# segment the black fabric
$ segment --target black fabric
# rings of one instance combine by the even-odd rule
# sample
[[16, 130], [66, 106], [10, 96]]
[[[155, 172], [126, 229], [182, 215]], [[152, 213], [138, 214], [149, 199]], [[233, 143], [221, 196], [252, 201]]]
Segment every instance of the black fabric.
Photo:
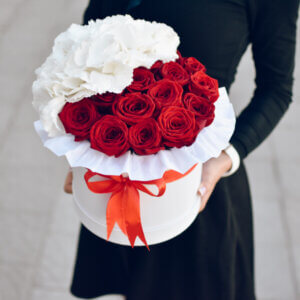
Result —
[[155, 245], [150, 245], [150, 252], [144, 247], [134, 247], [124, 246], [108, 242], [96, 236], [81, 225], [79, 244], [71, 289], [73, 295], [83, 298], [92, 298], [111, 293], [120, 293], [126, 295], [127, 300], [187, 300], [255, 300], [254, 292], [253, 271], [253, 243], [251, 201], [247, 177], [243, 162], [238, 171], [231, 176], [224, 178], [219, 181], [205, 210], [199, 214], [191, 226], [180, 235], [168, 241]]
[[[156, 245], [150, 246], [150, 253], [144, 248], [133, 248], [112, 244], [95, 236], [82, 226], [78, 243], [78, 249], [71, 290], [76, 297], [91, 298], [110, 293], [124, 293], [128, 300], [168, 300], [241, 300], [254, 300], [253, 244], [251, 198], [246, 172], [242, 161], [240, 168], [236, 173], [219, 181], [205, 209], [188, 229], [172, 240]], [[194, 56], [207, 66], [208, 74], [218, 79], [220, 85], [229, 89], [233, 81], [238, 64], [247, 46], [251, 43], [256, 67], [256, 90], [248, 105], [240, 115], [231, 141], [243, 159], [265, 139], [279, 121], [291, 102], [294, 64], [296, 23], [299, 0], [282, 1], [278, 0], [187, 0], [183, 1], [143, 0], [140, 5], [128, 10], [129, 0], [91, 0], [84, 16], [85, 25], [90, 19], [103, 18], [109, 15], [129, 13], [134, 17], [163, 22], [173, 27], [182, 40], [179, 49], [184, 56]]]

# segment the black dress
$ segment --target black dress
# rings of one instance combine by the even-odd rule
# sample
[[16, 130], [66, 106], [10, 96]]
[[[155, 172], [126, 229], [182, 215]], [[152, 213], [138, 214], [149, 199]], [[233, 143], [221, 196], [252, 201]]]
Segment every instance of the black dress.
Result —
[[[254, 279], [253, 236], [251, 198], [246, 171], [242, 160], [240, 167], [233, 175], [221, 179], [217, 184], [204, 211], [200, 213], [191, 226], [179, 236], [157, 245], [150, 245], [150, 252], [144, 247], [130, 247], [113, 244], [95, 236], [82, 225], [80, 233], [71, 291], [73, 295], [83, 298], [91, 298], [112, 293], [125, 294], [128, 300], [201, 300], [251, 300], [255, 299]], [[243, 159], [265, 139], [280, 120], [292, 100], [292, 90], [295, 50], [296, 28], [299, 0], [187, 0], [183, 1], [147, 0], [137, 1], [121, 0], [91, 0], [84, 16], [85, 24], [90, 19], [103, 18], [109, 15], [129, 13], [134, 17], [163, 22], [173, 27], [182, 40], [179, 49], [184, 56], [195, 56], [207, 67], [207, 73], [218, 80], [220, 86], [225, 86], [228, 90], [233, 81], [237, 66], [247, 46], [251, 43], [256, 69], [256, 90], [250, 102], [238, 117], [235, 131], [230, 141]]]

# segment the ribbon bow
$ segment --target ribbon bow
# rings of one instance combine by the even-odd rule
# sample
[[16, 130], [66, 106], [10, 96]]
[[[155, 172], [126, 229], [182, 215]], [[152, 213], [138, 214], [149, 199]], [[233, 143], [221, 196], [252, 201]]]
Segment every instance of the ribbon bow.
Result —
[[[196, 164], [183, 174], [173, 170], [169, 170], [165, 172], [162, 178], [148, 181], [143, 181], [131, 180], [127, 177], [121, 176], [105, 175], [88, 170], [84, 176], [87, 186], [92, 192], [101, 194], [102, 193], [112, 193], [107, 204], [106, 213], [107, 235], [107, 241], [109, 238], [116, 222], [124, 234], [128, 236], [129, 242], [133, 248], [137, 235], [145, 245], [149, 251], [149, 248], [142, 227], [140, 213], [140, 201], [139, 190], [152, 196], [159, 197], [165, 193], [166, 188], [166, 184], [177, 180], [185, 176], [193, 170], [196, 166]], [[157, 194], [152, 193], [144, 184], [156, 185], [158, 189]], [[95, 181], [89, 181], [94, 175], [99, 175], [108, 179], [107, 180]]]

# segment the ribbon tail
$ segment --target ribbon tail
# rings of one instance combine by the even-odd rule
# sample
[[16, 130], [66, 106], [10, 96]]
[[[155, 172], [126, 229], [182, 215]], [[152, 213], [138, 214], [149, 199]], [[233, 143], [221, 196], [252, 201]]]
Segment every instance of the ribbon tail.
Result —
[[124, 217], [125, 212], [124, 210], [126, 202], [124, 201], [123, 194], [123, 190], [120, 190], [120, 191], [112, 193], [112, 194], [107, 204], [106, 213], [107, 235], [107, 240], [109, 240], [109, 238], [114, 227], [115, 223], [117, 223], [124, 234], [126, 235], [128, 233], [126, 232], [125, 215]]
[[137, 237], [141, 238], [140, 239], [145, 245], [150, 252], [150, 250], [146, 240], [143, 230], [141, 222], [140, 209], [140, 199], [139, 192], [135, 186], [129, 183], [127, 183], [123, 193], [126, 202], [125, 209], [125, 220], [127, 235], [133, 249], [136, 238]]

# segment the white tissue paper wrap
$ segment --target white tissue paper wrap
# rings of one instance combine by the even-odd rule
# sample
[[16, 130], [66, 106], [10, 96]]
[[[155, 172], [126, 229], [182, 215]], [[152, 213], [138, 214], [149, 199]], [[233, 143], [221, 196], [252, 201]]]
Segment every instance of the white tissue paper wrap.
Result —
[[38, 110], [44, 128], [52, 138], [66, 133], [57, 115], [66, 102], [76, 102], [86, 97], [107, 92], [121, 93], [124, 88], [130, 85], [133, 79], [133, 72], [134, 68], [143, 66], [149, 68], [158, 60], [162, 60], [164, 63], [176, 60], [178, 56], [176, 51], [180, 41], [176, 32], [169, 26], [163, 23], [151, 22], [139, 19], [134, 19], [129, 15], [117, 15], [101, 19], [91, 20], [88, 25], [73, 24], [64, 32], [58, 35], [55, 40], [52, 52], [40, 68], [36, 70], [37, 78], [32, 87], [34, 107]]
[[172, 148], [169, 150], [162, 150], [155, 154], [142, 156], [128, 151], [119, 157], [109, 156], [99, 151], [90, 148], [90, 141], [85, 141], [75, 142], [72, 134], [66, 134], [55, 137], [50, 137], [44, 129], [42, 125], [41, 121], [36, 121], [34, 125], [37, 132], [41, 138], [44, 146], [59, 156], [65, 155], [71, 167], [84, 167], [101, 174], [110, 175], [119, 175], [126, 172], [131, 180], [151, 180], [161, 178], [164, 172], [171, 169], [183, 173], [197, 163], [203, 163], [213, 157], [217, 157], [220, 153], [229, 143], [230, 138], [233, 133], [235, 125], [235, 115], [233, 107], [230, 102], [225, 87], [219, 89], [219, 98], [215, 103], [215, 118], [211, 125], [201, 130], [193, 144], [189, 146], [184, 146], [180, 148]]

